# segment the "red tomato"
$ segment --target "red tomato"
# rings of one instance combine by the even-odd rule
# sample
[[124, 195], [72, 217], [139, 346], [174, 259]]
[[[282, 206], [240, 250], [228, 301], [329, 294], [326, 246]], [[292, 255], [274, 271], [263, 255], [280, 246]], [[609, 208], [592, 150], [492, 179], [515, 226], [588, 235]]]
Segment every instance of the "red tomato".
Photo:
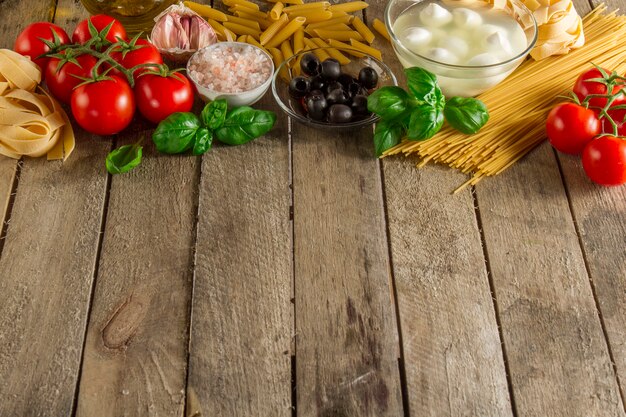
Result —
[[[609, 110], [608, 112], [611, 117], [616, 124], [618, 128], [617, 133], [620, 136], [626, 136], [626, 124], [625, 122], [626, 110], [620, 110]], [[614, 134], [613, 127], [608, 118], [604, 117], [601, 119], [602, 125], [602, 133], [606, 133], [612, 135]]]
[[549, 113], [546, 124], [546, 129], [548, 138], [553, 147], [562, 152], [572, 154], [580, 154], [587, 143], [600, 133], [601, 129], [601, 124], [593, 111], [573, 103], [568, 102], [560, 104], [553, 108]]
[[[576, 80], [573, 91], [582, 103], [585, 97], [591, 94], [607, 95], [607, 87], [603, 83], [592, 81], [585, 81], [594, 78], [603, 78], [602, 74], [597, 68], [593, 68], [582, 73]], [[593, 98], [589, 100], [589, 106], [603, 108], [607, 102], [607, 98]], [[626, 95], [622, 94], [621, 96], [616, 97], [611, 105], [626, 104]], [[624, 86], [614, 86], [612, 93], [615, 94]], [[610, 75], [610, 71], [605, 70], [606, 73]]]
[[610, 136], [604, 136], [591, 141], [585, 148], [582, 155], [582, 161], [583, 167], [588, 177], [595, 183], [608, 186], [626, 184], [626, 141], [622, 139]]
[[83, 44], [90, 40], [92, 36], [89, 30], [88, 20], [90, 20], [99, 33], [101, 31], [106, 27], [113, 22], [112, 26], [106, 36], [106, 40], [112, 43], [118, 42], [118, 38], [126, 40], [127, 36], [126, 32], [122, 24], [112, 17], [101, 14], [92, 16], [88, 19], [83, 20], [78, 24], [73, 33], [72, 38], [73, 43], [78, 43]]
[[74, 88], [83, 81], [75, 76], [86, 78], [90, 77], [93, 68], [97, 62], [96, 58], [88, 54], [84, 54], [75, 58], [79, 65], [72, 62], [65, 62], [58, 70], [61, 60], [57, 58], [51, 58], [46, 68], [45, 74], [45, 78], [48, 89], [56, 98], [66, 104], [70, 104], [72, 93]]
[[135, 86], [135, 93], [139, 110], [142, 115], [147, 119], [155, 123], [159, 122], [174, 112], [187, 112], [191, 110], [193, 104], [194, 98], [193, 90], [189, 81], [185, 76], [180, 73], [175, 72], [169, 76], [164, 76], [153, 74], [145, 74], [139, 77]]
[[[156, 47], [148, 41], [143, 39], [139, 39], [134, 46], [138, 47], [125, 53], [117, 52], [112, 53], [112, 58], [127, 69], [132, 68], [140, 64], [148, 64], [152, 63], [157, 64], [162, 64], [163, 60], [161, 55]], [[133, 75], [136, 83], [138, 77], [141, 73], [145, 72], [148, 67], [144, 67], [134, 72]]]
[[42, 70], [45, 70], [49, 58], [36, 58], [41, 55], [51, 50], [40, 38], [53, 42], [54, 38], [53, 31], [58, 35], [62, 44], [67, 44], [71, 41], [65, 31], [60, 27], [54, 24], [46, 22], [37, 22], [26, 27], [18, 36], [15, 42], [13, 50], [25, 56], [29, 56]]
[[135, 109], [135, 103], [132, 90], [126, 81], [116, 76], [109, 76], [110, 79], [94, 82], [77, 87], [72, 94], [71, 101], [72, 114], [80, 126], [88, 132], [101, 135], [111, 135], [119, 132], [129, 125], [133, 117]]

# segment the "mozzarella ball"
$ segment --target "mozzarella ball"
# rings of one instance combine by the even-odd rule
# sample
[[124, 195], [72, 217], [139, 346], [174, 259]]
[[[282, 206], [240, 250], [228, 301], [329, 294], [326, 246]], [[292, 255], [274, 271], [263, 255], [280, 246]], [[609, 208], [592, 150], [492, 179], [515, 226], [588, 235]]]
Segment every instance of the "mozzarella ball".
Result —
[[465, 8], [457, 8], [452, 11], [454, 21], [459, 27], [470, 28], [478, 26], [482, 23], [482, 17], [476, 12], [472, 10]]
[[482, 45], [485, 49], [485, 50], [490, 52], [495, 53], [501, 56], [511, 56], [511, 47], [510, 43], [507, 38], [505, 33], [501, 30], [497, 30], [488, 34], [484, 37], [482, 41]]
[[467, 61], [467, 66], [481, 66], [497, 64], [500, 60], [494, 55], [489, 53], [483, 53], [476, 55], [471, 58]]
[[419, 27], [413, 27], [407, 29], [403, 34], [406, 41], [405, 46], [410, 50], [415, 53], [421, 53], [425, 46], [427, 46], [433, 37], [432, 33], [427, 29]]
[[431, 3], [423, 9], [420, 13], [420, 18], [422, 22], [425, 26], [434, 27], [439, 27], [447, 24], [451, 22], [453, 18], [451, 13], [446, 9], [442, 7], [435, 3]]
[[441, 48], [435, 47], [437, 48], [431, 48], [426, 51], [425, 54], [426, 57], [438, 62], [449, 64], [458, 64], [459, 60], [457, 56], [447, 49]]
[[453, 36], [447, 36], [442, 38], [438, 41], [436, 46], [440, 48], [448, 50], [454, 54], [458, 57], [463, 57], [468, 54], [469, 46], [467, 42], [463, 39], [459, 37]]

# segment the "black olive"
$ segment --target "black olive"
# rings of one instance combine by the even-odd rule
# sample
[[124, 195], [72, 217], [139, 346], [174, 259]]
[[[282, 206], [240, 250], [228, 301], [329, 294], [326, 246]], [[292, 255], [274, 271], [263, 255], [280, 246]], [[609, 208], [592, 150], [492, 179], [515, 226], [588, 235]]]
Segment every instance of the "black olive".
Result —
[[335, 104], [330, 107], [328, 113], [328, 118], [331, 123], [344, 123], [349, 122], [352, 118], [352, 111], [350, 107], [344, 104]]
[[315, 120], [324, 120], [326, 115], [326, 109], [328, 108], [328, 104], [321, 91], [317, 92], [313, 92], [308, 94], [305, 98], [305, 106], [307, 110], [309, 117]]
[[347, 89], [349, 86], [351, 84], [357, 81], [352, 77], [352, 76], [348, 74], [343, 73], [338, 77], [338, 81]]
[[359, 83], [368, 89], [375, 88], [378, 83], [378, 74], [373, 68], [369, 67], [365, 67], [360, 70], [358, 77]]
[[352, 98], [351, 108], [352, 110], [355, 115], [367, 115], [371, 112], [368, 111], [367, 104], [367, 97], [364, 95], [357, 95]]
[[299, 76], [292, 79], [289, 84], [289, 92], [292, 97], [297, 98], [302, 97], [308, 93], [310, 89], [310, 79], [300, 76]]
[[326, 99], [329, 105], [338, 104], [347, 104], [350, 100], [348, 93], [347, 93], [342, 89], [335, 89], [327, 94]]
[[353, 97], [357, 95], [367, 95], [367, 90], [366, 90], [359, 84], [355, 82], [356, 83], [352, 83], [348, 86], [347, 90], [350, 96]]
[[311, 79], [310, 85], [310, 89], [313, 90], [324, 90], [326, 85], [326, 83], [324, 79], [320, 76], [316, 76]]
[[336, 81], [332, 82], [331, 82], [326, 85], [325, 90], [326, 94], [328, 94], [333, 91], [336, 90], [343, 90], [343, 85]]
[[341, 73], [341, 66], [339, 62], [335, 59], [330, 58], [325, 60], [321, 63], [321, 73], [324, 78], [328, 80], [337, 80]]
[[301, 59], [300, 64], [302, 72], [307, 75], [314, 76], [319, 74], [321, 65], [319, 60], [317, 56], [312, 53], [306, 53]]

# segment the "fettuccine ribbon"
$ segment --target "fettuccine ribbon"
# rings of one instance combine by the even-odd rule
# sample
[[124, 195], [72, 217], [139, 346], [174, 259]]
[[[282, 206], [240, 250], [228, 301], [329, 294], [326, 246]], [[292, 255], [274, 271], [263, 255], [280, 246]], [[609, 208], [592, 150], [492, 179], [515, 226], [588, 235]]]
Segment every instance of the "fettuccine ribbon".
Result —
[[535, 60], [540, 60], [549, 56], [566, 54], [572, 49], [578, 48], [584, 45], [585, 39], [583, 30], [582, 19], [578, 14], [571, 0], [523, 0], [523, 2], [533, 13], [537, 22], [538, 28], [538, 37], [537, 42], [530, 54]]
[[28, 58], [8, 49], [0, 49], [0, 154], [13, 158], [18, 159], [22, 156], [38, 157], [47, 154], [47, 160], [66, 159], [70, 155], [74, 148], [75, 143], [73, 130], [66, 114], [58, 102], [37, 85], [41, 82], [41, 73], [38, 67]]

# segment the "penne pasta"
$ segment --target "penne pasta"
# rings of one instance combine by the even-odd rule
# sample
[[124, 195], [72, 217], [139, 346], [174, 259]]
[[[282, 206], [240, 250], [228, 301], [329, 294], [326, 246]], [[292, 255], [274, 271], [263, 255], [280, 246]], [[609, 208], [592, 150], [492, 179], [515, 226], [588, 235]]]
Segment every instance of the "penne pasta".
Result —
[[336, 24], [347, 24], [352, 22], [354, 16], [346, 14], [332, 18], [328, 20], [314, 23], [307, 24], [307, 29], [311, 30], [320, 28]]
[[306, 38], [304, 40], [306, 46], [319, 58], [320, 62], [322, 62], [325, 60], [330, 58], [330, 56], [325, 50], [319, 49], [318, 45], [310, 39]]
[[304, 36], [304, 32], [302, 28], [300, 28], [294, 33], [293, 40], [293, 49], [294, 53], [298, 53], [304, 49], [304, 41], [303, 43]]
[[332, 18], [334, 18], [344, 16], [349, 16], [353, 17], [353, 16], [348, 14], [348, 13], [341, 11], [336, 11], [330, 10], [332, 14]]
[[378, 60], [382, 60], [382, 56], [381, 52], [377, 49], [365, 44], [358, 41], [354, 39], [350, 39], [350, 43], [353, 48], [366, 53], [378, 59]]
[[374, 41], [375, 37], [375, 36], [372, 32], [362, 21], [362, 20], [355, 16], [354, 20], [352, 22], [353, 27], [357, 30], [364, 40], [370, 44]]
[[262, 30], [264, 30], [268, 28], [268, 27], [274, 22], [266, 18], [261, 18], [258, 16], [252, 15], [244, 12], [240, 12], [236, 11], [234, 13], [237, 17], [257, 22]]
[[285, 60], [287, 60], [292, 57], [294, 53], [291, 47], [290, 41], [287, 39], [281, 43], [280, 48], [281, 51]]
[[283, 3], [279, 1], [272, 7], [269, 13], [271, 19], [275, 21], [277, 21], [280, 17], [283, 12], [284, 7]]
[[261, 30], [260, 24], [256, 21], [239, 17], [235, 16], [227, 15], [227, 21], [229, 22], [238, 24], [249, 27], [258, 31], [262, 31]]
[[235, 5], [235, 6], [229, 8], [229, 11], [234, 14], [240, 16], [238, 17], [243, 17], [245, 16], [241, 16], [237, 13], [245, 13], [246, 15], [250, 15], [255, 17], [256, 19], [260, 19], [264, 20], [268, 19], [267, 13], [256, 10], [239, 5]]
[[255, 38], [250, 35], [246, 35], [246, 39], [245, 42], [253, 45], [265, 50], [264, 46], [261, 45]]
[[289, 19], [286, 14], [282, 14], [279, 20], [278, 20], [271, 25], [264, 31], [261, 34], [259, 40], [262, 45], [266, 44], [284, 27], [289, 23]]
[[297, 17], [292, 20], [277, 33], [273, 36], [271, 40], [265, 45], [267, 48], [274, 47], [278, 46], [285, 40], [292, 36], [298, 29], [302, 27], [306, 20], [305, 18], [301, 17]]
[[322, 29], [315, 29], [316, 36], [325, 39], [333, 39], [341, 41], [350, 41], [351, 39], [355, 39], [360, 41], [364, 38], [356, 31], [351, 30], [349, 31], [334, 31]]
[[302, 0], [265, 0], [270, 3], [275, 3], [279, 1], [283, 3], [284, 4], [304, 4], [304, 1]]
[[237, 42], [241, 42], [246, 43], [247, 39], [247, 37], [250, 35], [241, 35], [237, 38]]
[[330, 46], [335, 48], [341, 51], [344, 51], [349, 54], [356, 57], [361, 58], [365, 56], [366, 54], [362, 52], [355, 50], [351, 45], [332, 39], [330, 39], [327, 41]]
[[289, 14], [290, 19], [297, 16], [306, 18], [306, 23], [314, 23], [323, 21], [328, 20], [332, 18], [332, 14], [330, 11], [318, 10], [306, 10], [290, 13]]
[[319, 2], [304, 3], [306, 4], [288, 6], [284, 8], [284, 12], [289, 13], [301, 11], [319, 10], [320, 9], [325, 10], [330, 7], [330, 3], [327, 1], [317, 1]]
[[391, 40], [388, 32], [384, 23], [380, 20], [379, 19], [375, 18], [373, 22], [372, 26], [375, 30], [389, 41]]
[[222, 22], [227, 20], [226, 14], [218, 10], [214, 9], [208, 5], [200, 4], [195, 2], [189, 1], [185, 1], [184, 5], [206, 19], [212, 19], [219, 22]]
[[326, 51], [330, 57], [335, 59], [342, 65], [346, 65], [352, 61], [338, 50], [334, 48], [330, 47], [330, 45], [320, 38], [312, 38], [311, 40], [319, 47], [327, 48]]
[[230, 7], [241, 6], [258, 11], [260, 9], [258, 5], [254, 3], [247, 0], [223, 0], [224, 4]]
[[350, 1], [352, 2], [341, 3], [330, 6], [329, 10], [333, 11], [350, 13], [358, 11], [367, 8], [368, 4], [364, 1]]
[[234, 33], [238, 35], [251, 35], [255, 37], [255, 38], [259, 38], [260, 34], [262, 33], [258, 30], [240, 24], [226, 21], [228, 22], [223, 22], [223, 26], [230, 30]]
[[[326, 30], [335, 31], [351, 31], [352, 29], [351, 27], [343, 23], [338, 23], [337, 24], [327, 25], [329, 26], [324, 26], [320, 29]], [[315, 29], [311, 29], [307, 26], [304, 31], [308, 33], [313, 33], [314, 37]]]
[[212, 19], [206, 19], [209, 24], [214, 30], [218, 36], [222, 38], [222, 40], [226, 39], [226, 33], [227, 29], [220, 23]]
[[[275, 70], [278, 70], [280, 66], [285, 60], [285, 59], [280, 50], [276, 48], [269, 48], [268, 52], [269, 52], [272, 57], [274, 64]], [[287, 71], [287, 66], [280, 68], [279, 74], [285, 81], [289, 82], [289, 77]]]

